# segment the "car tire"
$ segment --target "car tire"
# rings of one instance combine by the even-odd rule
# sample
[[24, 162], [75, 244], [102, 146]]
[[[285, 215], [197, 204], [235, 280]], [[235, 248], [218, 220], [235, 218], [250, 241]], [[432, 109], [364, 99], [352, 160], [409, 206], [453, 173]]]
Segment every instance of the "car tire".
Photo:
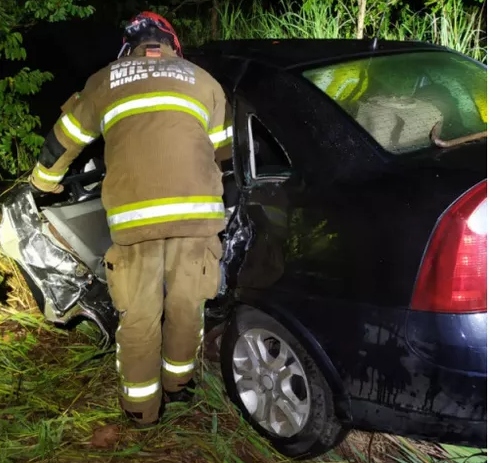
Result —
[[240, 410], [245, 419], [281, 453], [286, 456], [298, 459], [312, 458], [321, 454], [338, 444], [344, 434], [339, 421], [335, 415], [333, 394], [325, 378], [312, 358], [296, 337], [275, 319], [261, 311], [247, 306], [240, 306], [234, 312], [223, 334], [220, 351], [221, 370], [227, 394], [232, 401]]

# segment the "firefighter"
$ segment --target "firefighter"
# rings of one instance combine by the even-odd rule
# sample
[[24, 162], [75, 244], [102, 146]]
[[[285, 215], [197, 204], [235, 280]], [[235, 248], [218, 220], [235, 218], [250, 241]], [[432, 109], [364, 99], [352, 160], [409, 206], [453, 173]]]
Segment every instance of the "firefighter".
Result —
[[194, 387], [193, 374], [203, 336], [204, 320], [204, 302], [216, 296], [220, 282], [219, 263], [222, 251], [218, 233], [224, 229], [225, 210], [222, 202], [223, 188], [219, 165], [231, 152], [231, 125], [228, 121], [225, 94], [219, 83], [204, 70], [183, 58], [177, 35], [168, 20], [152, 12], [142, 12], [130, 21], [125, 30], [123, 44], [118, 59], [90, 77], [82, 91], [73, 95], [62, 108], [62, 114], [48, 135], [30, 181], [35, 188], [44, 192], [60, 193], [63, 188], [60, 184], [70, 164], [86, 146], [102, 136], [105, 142], [106, 175], [102, 184], [102, 201], [106, 211], [113, 244], [106, 253], [105, 262], [109, 291], [120, 317], [116, 338], [117, 369], [120, 376], [121, 407], [138, 428], [156, 424], [163, 413], [166, 393], [167, 401], [189, 401]]

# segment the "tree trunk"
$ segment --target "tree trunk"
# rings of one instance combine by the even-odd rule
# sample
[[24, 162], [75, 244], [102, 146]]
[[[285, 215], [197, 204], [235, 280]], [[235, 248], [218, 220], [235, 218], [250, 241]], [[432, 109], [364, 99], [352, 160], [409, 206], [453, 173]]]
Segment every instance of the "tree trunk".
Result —
[[219, 33], [218, 24], [218, 0], [213, 0], [211, 12], [211, 27], [212, 39], [217, 41]]
[[367, 0], [358, 0], [359, 10], [358, 15], [356, 38], [361, 39], [363, 38], [366, 9]]

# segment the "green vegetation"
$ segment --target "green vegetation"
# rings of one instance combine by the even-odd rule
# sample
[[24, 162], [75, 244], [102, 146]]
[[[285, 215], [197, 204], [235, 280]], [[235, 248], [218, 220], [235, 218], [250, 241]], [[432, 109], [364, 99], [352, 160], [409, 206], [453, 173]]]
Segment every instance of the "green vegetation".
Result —
[[455, 462], [474, 463], [487, 463], [487, 452], [485, 451], [479, 452], [473, 448], [461, 447], [449, 445], [443, 445], [444, 450], [450, 455], [451, 460]]
[[[148, 431], [134, 430], [121, 415], [118, 403], [114, 352], [100, 352], [96, 345], [96, 332], [92, 325], [83, 323], [74, 331], [61, 330], [45, 323], [37, 310], [20, 274], [10, 262], [0, 259], [0, 272], [8, 277], [2, 282], [2, 290], [8, 298], [0, 309], [0, 443], [0, 463], [27, 461], [35, 463], [88, 461], [117, 463], [170, 462], [186, 461], [196, 463], [284, 463], [290, 460], [276, 453], [239, 415], [224, 393], [218, 365], [205, 362], [200, 373], [202, 388], [197, 388], [197, 398], [191, 407], [174, 404], [168, 407], [164, 420], [158, 427]], [[447, 461], [477, 463], [486, 461], [486, 453], [471, 449], [438, 446], [387, 435], [352, 432], [346, 441], [315, 462], [374, 463], [430, 463]], [[476, 453], [484, 456], [468, 458]]]
[[[30, 113], [28, 97], [39, 92], [43, 83], [53, 78], [52, 74], [43, 70], [32, 70], [27, 67], [23, 67], [13, 75], [4, 76], [0, 80], [0, 169], [6, 174], [17, 176], [31, 168], [43, 142], [43, 137], [34, 131], [40, 126], [40, 118]], [[14, 0], [1, 0], [0, 5], [0, 61], [3, 61], [2, 67], [6, 65], [8, 61], [26, 61], [26, 51], [23, 45], [23, 33], [39, 21], [55, 22], [62, 21], [75, 17], [87, 17], [93, 12], [93, 8], [89, 6], [82, 7], [75, 4], [74, 0], [26, 0], [22, 1]]]
[[[482, 1], [482, 7], [465, 7], [464, 0], [426, 0], [426, 8], [419, 12], [411, 11], [407, 0], [312, 0], [294, 1], [280, 0], [274, 9], [264, 8], [259, 0], [248, 2], [237, 2], [233, 0], [193, 1], [167, 0], [154, 7], [151, 2], [134, 0], [127, 2], [88, 0], [105, 14], [111, 13], [109, 21], [119, 21], [125, 7], [133, 12], [139, 9], [151, 9], [172, 19], [184, 44], [199, 44], [214, 37], [224, 39], [249, 38], [283, 38], [298, 37], [335, 38], [376, 37], [389, 39], [429, 41], [453, 48], [486, 63], [486, 20]], [[42, 84], [53, 77], [46, 69], [34, 70], [24, 67], [13, 75], [4, 76], [0, 81], [0, 177], [15, 177], [29, 170], [38, 154], [44, 138], [37, 131], [40, 124], [39, 118], [29, 112], [29, 96], [40, 91]], [[0, 5], [0, 61], [26, 61], [26, 52], [22, 45], [23, 36], [31, 26], [39, 22], [53, 22], [89, 16], [94, 12], [94, 6], [82, 6], [75, 0], [51, 0], [33, 1], [1, 0]]]
[[[278, 454], [245, 423], [224, 395], [217, 366], [205, 363], [201, 374], [203, 386], [193, 407], [170, 407], [163, 423], [151, 432], [136, 431], [121, 417], [118, 402], [114, 354], [97, 351], [93, 327], [83, 324], [76, 331], [67, 332], [47, 325], [37, 311], [21, 277], [8, 261], [0, 261], [0, 274], [7, 277], [0, 283], [7, 300], [0, 310], [0, 463], [23, 461], [60, 463], [81, 461], [132, 462], [284, 462], [289, 461]], [[283, 0], [275, 10], [263, 8], [259, 1], [239, 3], [231, 0], [198, 1], [213, 5], [213, 14], [209, 15], [209, 9], [185, 16], [179, 5], [192, 2], [169, 0], [168, 5], [151, 8], [170, 17], [184, 44], [199, 44], [214, 37], [226, 39], [243, 38], [279, 38], [300, 37], [335, 38], [376, 37], [391, 39], [428, 41], [448, 46], [484, 62], [487, 57], [484, 8], [465, 8], [462, 0], [427, 0], [425, 11], [414, 13], [405, 0], [374, 1], [356, 0], [306, 0], [292, 4]], [[15, 177], [30, 170], [44, 139], [37, 131], [41, 120], [29, 112], [29, 97], [40, 91], [43, 83], [53, 78], [47, 70], [9, 67], [27, 60], [22, 37], [37, 22], [53, 22], [92, 15], [94, 8], [72, 0], [1, 0], [0, 5], [0, 59], [3, 65], [0, 80], [0, 176]], [[387, 435], [370, 435], [353, 432], [343, 444], [318, 461], [393, 463], [428, 463], [438, 461], [477, 463], [487, 461], [486, 453], [461, 447], [429, 445]], [[147, 2], [131, 1], [132, 6], [148, 7]], [[111, 1], [104, 0], [99, 7], [111, 9]]]
[[[415, 12], [409, 7], [408, 2], [397, 0], [370, 2], [359, 2], [359, 0], [306, 0], [295, 8], [287, 0], [280, 0], [280, 13], [262, 8], [260, 1], [254, 0], [253, 6], [249, 14], [243, 14], [239, 5], [231, 1], [224, 2], [220, 10], [222, 34], [223, 39], [246, 38], [359, 38], [376, 36], [383, 39], [427, 41], [455, 49], [481, 61], [486, 61], [486, 38], [483, 33], [484, 12], [483, 8], [464, 9], [463, 0], [434, 0], [427, 2], [428, 8], [423, 12]], [[359, 3], [364, 3], [365, 11], [359, 8]]]

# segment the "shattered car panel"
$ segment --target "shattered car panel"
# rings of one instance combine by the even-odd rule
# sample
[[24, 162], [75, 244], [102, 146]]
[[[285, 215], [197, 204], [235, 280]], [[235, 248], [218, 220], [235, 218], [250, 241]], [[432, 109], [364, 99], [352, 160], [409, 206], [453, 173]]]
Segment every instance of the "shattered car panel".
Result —
[[27, 272], [40, 287], [46, 298], [46, 303], [52, 306], [57, 316], [64, 316], [88, 289], [93, 277], [86, 266], [72, 255], [53, 243], [43, 232], [43, 223], [32, 196], [29, 186], [24, 185], [19, 188], [18, 194], [11, 195], [3, 205], [3, 220], [1, 240], [1, 244], [4, 249], [8, 249], [15, 241], [6, 229], [8, 222], [16, 238], [19, 253], [25, 266]]
[[223, 256], [221, 260], [222, 274], [225, 282], [221, 287], [219, 295], [223, 295], [229, 287], [235, 287], [237, 283], [236, 279], [239, 274], [245, 253], [248, 251], [253, 235], [253, 228], [245, 212], [244, 206], [239, 204], [234, 210], [227, 224], [223, 239]]
[[[55, 323], [66, 324], [78, 317], [90, 319], [96, 323], [101, 332], [104, 344], [111, 344], [118, 321], [117, 314], [111, 304], [107, 291], [103, 291], [103, 285], [85, 264], [50, 233], [48, 223], [36, 205], [30, 186], [26, 184], [20, 184], [11, 191], [2, 205], [2, 221], [0, 229], [0, 245], [4, 253], [15, 261], [19, 265], [31, 286], [35, 285], [42, 295], [42, 299], [37, 296], [37, 302], [48, 320]], [[32, 286], [34, 294], [38, 293]], [[96, 293], [99, 298], [93, 298]]]

